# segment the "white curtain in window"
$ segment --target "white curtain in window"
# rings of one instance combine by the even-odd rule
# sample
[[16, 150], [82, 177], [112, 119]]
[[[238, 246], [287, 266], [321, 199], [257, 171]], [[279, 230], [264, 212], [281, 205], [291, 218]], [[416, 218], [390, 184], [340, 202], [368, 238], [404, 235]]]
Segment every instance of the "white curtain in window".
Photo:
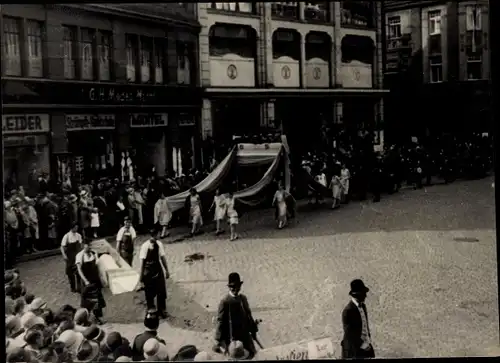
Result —
[[29, 69], [29, 75], [33, 77], [42, 77], [42, 39], [41, 26], [39, 22], [33, 21], [27, 21], [28, 47]]
[[148, 82], [150, 79], [151, 55], [151, 51], [150, 47], [146, 44], [142, 43], [141, 56], [141, 81], [144, 82]]
[[477, 6], [468, 6], [467, 9], [467, 30], [480, 30], [482, 29], [481, 14], [481, 8]]
[[19, 22], [15, 19], [4, 18], [4, 32], [5, 44], [6, 44], [4, 52], [6, 60], [6, 75], [21, 75], [21, 66], [20, 45]]
[[130, 38], [127, 42], [127, 47], [126, 51], [127, 59], [127, 79], [131, 81], [135, 81], [136, 79], [136, 73], [135, 64], [136, 62], [134, 48], [134, 44]]
[[110, 39], [108, 35], [101, 35], [100, 55], [99, 59], [100, 71], [100, 76], [101, 80], [110, 80], [110, 58], [111, 60], [110, 54], [111, 50], [110, 49]]
[[158, 83], [163, 83], [163, 50], [161, 46], [159, 45], [158, 44], [155, 48], [156, 67], [155, 70], [155, 82]]

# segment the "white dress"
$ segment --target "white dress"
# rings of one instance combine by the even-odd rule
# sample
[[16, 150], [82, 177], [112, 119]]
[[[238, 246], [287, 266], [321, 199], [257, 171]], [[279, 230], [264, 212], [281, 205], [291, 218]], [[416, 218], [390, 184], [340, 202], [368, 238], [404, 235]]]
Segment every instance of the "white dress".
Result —
[[340, 178], [337, 176], [333, 176], [331, 181], [331, 185], [330, 185], [332, 192], [332, 197], [336, 199], [340, 199], [341, 197], [341, 185]]
[[343, 191], [342, 191], [344, 195], [347, 195], [349, 192], [350, 176], [350, 172], [347, 168], [343, 168], [341, 171], [340, 182], [342, 186]]
[[199, 195], [194, 195], [196, 196], [190, 196], [190, 214], [192, 223], [196, 223], [200, 225], [202, 225], [203, 224], [201, 212], [201, 203]]
[[97, 212], [92, 212], [90, 215], [90, 225], [92, 228], [96, 228], [100, 227], [99, 213]]
[[225, 195], [215, 195], [214, 198], [215, 211], [214, 220], [223, 220], [225, 216], [226, 212], [226, 200], [224, 196]]
[[227, 214], [229, 219], [229, 224], [232, 225], [237, 225], [239, 222], [238, 214], [234, 207], [235, 203], [235, 201], [234, 197], [232, 198], [228, 198], [226, 201], [227, 210]]
[[285, 199], [285, 194], [279, 190], [275, 192], [275, 194], [274, 198], [277, 204], [278, 212], [278, 218], [281, 220], [285, 220], [287, 215], [287, 205]]

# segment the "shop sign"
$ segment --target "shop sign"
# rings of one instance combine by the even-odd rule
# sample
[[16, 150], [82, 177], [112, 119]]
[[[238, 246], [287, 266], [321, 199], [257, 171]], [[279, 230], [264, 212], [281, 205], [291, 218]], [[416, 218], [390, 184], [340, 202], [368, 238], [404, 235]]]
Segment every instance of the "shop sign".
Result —
[[133, 90], [119, 89], [112, 86], [99, 86], [87, 89], [83, 87], [82, 91], [87, 94], [88, 100], [92, 103], [98, 102], [101, 103], [147, 103], [151, 101], [156, 101], [156, 94], [154, 91], [141, 88]]
[[134, 114], [130, 114], [130, 126], [139, 128], [140, 127], [158, 127], [167, 126], [168, 122], [168, 114], [164, 113], [160, 114], [151, 114], [138, 113]]
[[33, 133], [45, 133], [50, 131], [50, 123], [48, 114], [35, 114], [21, 115], [2, 115], [2, 130], [4, 135], [12, 134]]
[[196, 124], [195, 119], [196, 118], [192, 115], [181, 113], [179, 116], [178, 122], [179, 126], [193, 126]]
[[66, 115], [66, 127], [67, 131], [95, 130], [106, 130], [115, 128], [115, 115], [103, 114], [92, 115], [90, 114], [78, 114], [76, 115]]
[[47, 145], [48, 143], [47, 135], [9, 135], [4, 138], [4, 148], [11, 148], [31, 146]]

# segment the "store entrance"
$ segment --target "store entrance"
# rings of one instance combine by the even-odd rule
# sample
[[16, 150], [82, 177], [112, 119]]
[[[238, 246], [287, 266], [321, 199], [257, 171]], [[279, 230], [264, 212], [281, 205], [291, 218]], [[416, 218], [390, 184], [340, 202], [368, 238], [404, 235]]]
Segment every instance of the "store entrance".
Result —
[[135, 167], [137, 175], [144, 177], [150, 176], [154, 168], [156, 174], [163, 175], [168, 166], [168, 162], [166, 156], [166, 134], [163, 128], [133, 128], [131, 134], [132, 156], [132, 162]]

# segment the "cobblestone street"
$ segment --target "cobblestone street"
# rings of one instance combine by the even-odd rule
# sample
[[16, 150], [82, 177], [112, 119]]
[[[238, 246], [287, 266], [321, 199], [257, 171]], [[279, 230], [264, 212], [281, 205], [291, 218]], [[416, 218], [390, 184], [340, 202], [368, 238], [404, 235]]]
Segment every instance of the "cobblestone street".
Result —
[[[483, 355], [485, 351], [498, 344], [498, 296], [493, 179], [489, 178], [477, 181], [460, 181], [448, 186], [438, 185], [415, 191], [407, 190], [392, 196], [385, 196], [380, 203], [356, 202], [332, 212], [327, 207], [301, 212], [297, 223], [281, 231], [276, 230], [270, 209], [246, 214], [240, 219], [241, 239], [230, 243], [226, 236], [218, 238], [207, 234], [191, 240], [165, 245], [170, 272], [168, 310], [173, 317], [161, 325], [160, 332], [172, 351], [189, 342], [207, 350], [213, 343], [213, 321], [219, 300], [226, 291], [226, 279], [229, 272], [238, 271], [244, 280], [243, 291], [248, 297], [255, 317], [264, 320], [260, 326], [260, 339], [266, 348], [306, 339], [331, 336], [336, 343], [342, 336], [341, 311], [348, 301], [349, 281], [361, 277], [371, 289], [367, 302], [375, 350], [379, 357], [438, 357]], [[69, 292], [61, 256], [20, 264], [19, 268], [29, 290], [48, 299], [50, 305], [60, 305], [66, 302], [77, 305], [79, 296]], [[130, 293], [111, 297], [108, 292], [106, 315], [109, 329], [117, 329], [130, 338], [142, 330], [142, 320], [144, 312], [143, 295]], [[195, 253], [205, 254], [205, 259], [191, 263], [185, 262], [185, 257]]]

